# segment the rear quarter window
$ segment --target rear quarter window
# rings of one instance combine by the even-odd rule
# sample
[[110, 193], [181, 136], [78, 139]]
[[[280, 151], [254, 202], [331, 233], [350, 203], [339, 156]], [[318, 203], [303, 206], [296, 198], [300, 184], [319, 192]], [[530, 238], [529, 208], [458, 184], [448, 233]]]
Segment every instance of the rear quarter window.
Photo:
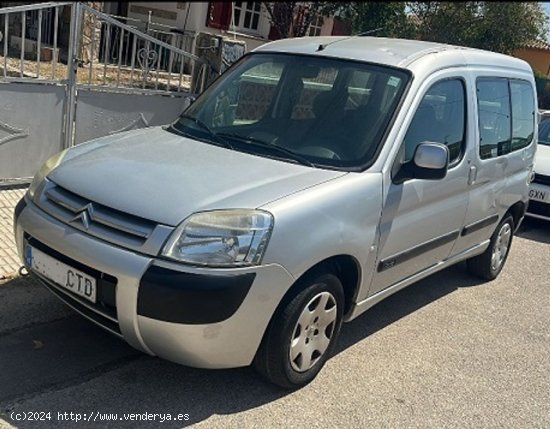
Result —
[[500, 156], [523, 148], [529, 145], [533, 140], [536, 116], [536, 109], [533, 88], [530, 82], [517, 79], [493, 78], [479, 78], [476, 85], [477, 93], [479, 129], [479, 152], [481, 159], [488, 159]]

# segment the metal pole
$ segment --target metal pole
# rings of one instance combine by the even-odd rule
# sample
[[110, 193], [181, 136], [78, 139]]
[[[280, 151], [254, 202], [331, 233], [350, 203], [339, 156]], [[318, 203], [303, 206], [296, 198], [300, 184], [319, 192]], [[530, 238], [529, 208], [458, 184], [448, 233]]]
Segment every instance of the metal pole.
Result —
[[182, 82], [184, 67], [184, 60], [183, 56], [180, 56], [180, 64], [179, 73], [178, 90], [176, 91], [180, 92], [181, 90]]
[[131, 66], [130, 81], [130, 86], [134, 85], [133, 84], [133, 80], [135, 64], [136, 52], [136, 48], [137, 38], [135, 34], [132, 34], [133, 41], [132, 46]]
[[110, 49], [110, 41], [111, 25], [108, 23], [106, 23], [106, 29], [104, 53], [104, 57], [103, 78], [103, 85], [107, 84], [106, 83], [106, 75], [108, 56]]
[[159, 71], [161, 66], [162, 52], [162, 45], [159, 50], [157, 65], [156, 76], [155, 86], [155, 90], [158, 90], [159, 78]]
[[21, 42], [20, 63], [20, 77], [24, 77], [24, 61], [25, 55], [24, 57], [25, 49], [26, 27], [26, 12], [22, 12], [22, 37]]
[[120, 31], [119, 36], [120, 34], [119, 48], [118, 55], [119, 53], [118, 64], [117, 77], [117, 81], [116, 86], [119, 87], [120, 83], [121, 66], [122, 58], [122, 53], [124, 37], [124, 29], [120, 29]]
[[[167, 86], [166, 90], [170, 90], [171, 76], [173, 64], [173, 52], [171, 49], [169, 52], [168, 77], [167, 80]], [[173, 34], [171, 38], [171, 45], [174, 46], [174, 42], [175, 34]]]
[[9, 18], [9, 14], [5, 14], [4, 27], [4, 47], [3, 51], [4, 61], [4, 78], [8, 77], [7, 76], [7, 67], [8, 37], [8, 31], [9, 25], [8, 27]]
[[74, 134], [74, 124], [76, 109], [77, 83], [78, 60], [77, 55], [79, 50], [80, 38], [80, 28], [81, 10], [80, 3], [76, 2], [71, 6], [71, 14], [70, 31], [68, 57], [68, 70], [67, 101], [65, 119], [65, 148], [73, 146]]
[[55, 7], [54, 28], [54, 42], [52, 60], [52, 79], [55, 80], [56, 78], [56, 69], [58, 57], [58, 50], [57, 46], [58, 42], [58, 36], [59, 14], [59, 7]]
[[93, 73], [94, 55], [94, 51], [96, 40], [96, 33], [97, 19], [95, 15], [91, 15], [92, 29], [91, 41], [90, 54], [89, 75], [88, 83], [90, 84], [92, 83]]
[[40, 73], [41, 51], [42, 28], [43, 11], [41, 8], [38, 12], [38, 27], [37, 48], [37, 73], [36, 71], [37, 78], [40, 78]]

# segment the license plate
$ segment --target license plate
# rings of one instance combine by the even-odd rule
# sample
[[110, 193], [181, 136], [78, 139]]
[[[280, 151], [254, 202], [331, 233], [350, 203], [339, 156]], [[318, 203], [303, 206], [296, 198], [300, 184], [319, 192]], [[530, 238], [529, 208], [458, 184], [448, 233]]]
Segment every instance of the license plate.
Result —
[[35, 248], [27, 245], [25, 251], [25, 258], [28, 267], [42, 275], [56, 284], [72, 292], [77, 295], [94, 303], [96, 302], [96, 279], [89, 275], [68, 265], [63, 263]]
[[531, 183], [530, 187], [529, 196], [530, 199], [542, 202], [550, 202], [550, 188], [541, 186], [535, 183]]

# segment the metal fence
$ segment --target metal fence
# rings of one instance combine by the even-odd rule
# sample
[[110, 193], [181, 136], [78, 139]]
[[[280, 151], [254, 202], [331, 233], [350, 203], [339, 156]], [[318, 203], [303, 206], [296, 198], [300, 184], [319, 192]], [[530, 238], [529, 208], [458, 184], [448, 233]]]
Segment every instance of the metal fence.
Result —
[[[149, 35], [158, 40], [187, 52], [193, 52], [195, 47], [195, 33], [188, 30], [183, 31], [175, 27], [162, 24], [152, 21], [150, 16], [147, 22], [135, 18], [110, 15], [113, 18], [141, 32]], [[118, 63], [119, 56], [122, 56], [122, 64], [126, 66], [131, 64], [130, 56], [134, 41], [133, 35], [125, 32], [117, 27], [112, 27], [102, 21], [101, 34], [104, 35], [109, 31], [109, 35], [111, 42], [111, 48], [106, 57], [103, 51], [105, 48], [105, 40], [100, 41], [100, 50], [99, 57], [105, 59], [111, 63]], [[172, 73], [177, 73], [183, 62], [184, 73], [188, 74], [192, 74], [192, 65], [190, 61], [181, 61], [182, 57], [178, 57], [170, 63], [170, 56], [169, 51], [158, 49], [157, 54], [160, 58], [160, 70], [168, 70], [171, 64]], [[143, 49], [143, 45], [138, 47]]]
[[[180, 91], [184, 88], [196, 92], [201, 89], [202, 82], [198, 81], [194, 88], [190, 88], [193, 71], [198, 62], [200, 67], [209, 67], [196, 56], [189, 52], [193, 45], [193, 36], [189, 33], [181, 34], [148, 27], [145, 33], [137, 29], [135, 20], [103, 14], [85, 5], [81, 5], [83, 28], [81, 33], [79, 65], [85, 69], [88, 84], [147, 89], [173, 91]], [[134, 25], [122, 22], [123, 20], [134, 23]]]
[[189, 103], [189, 99], [203, 90], [210, 65], [190, 52], [194, 42], [190, 34], [173, 32], [171, 28], [149, 25], [145, 32], [140, 31], [135, 20], [107, 15], [82, 3], [62, 2], [48, 2], [0, 9], [0, 183], [6, 179], [30, 177], [47, 158], [64, 147], [68, 147], [88, 139], [124, 130], [167, 123], [175, 119]]
[[[198, 80], [192, 88], [191, 77], [198, 62], [201, 69], [208, 67], [196, 56], [191, 53], [194, 48], [194, 33], [182, 32], [175, 28], [152, 22], [145, 23], [132, 18], [107, 15], [81, 3], [59, 2], [51, 2], [30, 5], [0, 8], [0, 51], [2, 55], [0, 62], [0, 79], [8, 80], [16, 78], [59, 81], [70, 78], [69, 63], [72, 58], [78, 66], [77, 83], [90, 85], [172, 91], [188, 90], [200, 93], [202, 81]], [[73, 37], [70, 33], [71, 23], [74, 16], [76, 29]], [[145, 25], [145, 33], [140, 30]]]
[[[28, 5], [4, 8], [0, 9], [0, 26], [2, 34], [2, 60], [0, 64], [2, 71], [0, 77], [6, 81], [12, 78], [31, 78], [59, 80], [56, 68], [59, 61], [59, 36], [62, 31], [67, 38], [66, 26], [60, 19], [60, 11], [73, 5], [69, 2], [57, 2], [55, 3], [43, 3], [36, 5]], [[64, 56], [67, 58], [67, 51]]]

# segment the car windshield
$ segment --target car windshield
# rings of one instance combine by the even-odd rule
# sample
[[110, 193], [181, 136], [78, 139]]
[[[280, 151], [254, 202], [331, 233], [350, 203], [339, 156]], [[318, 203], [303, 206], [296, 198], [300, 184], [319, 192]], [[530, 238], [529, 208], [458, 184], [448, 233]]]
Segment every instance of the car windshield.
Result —
[[550, 116], [543, 116], [540, 121], [538, 129], [538, 144], [546, 145], [550, 145]]
[[410, 74], [402, 70], [367, 63], [300, 55], [256, 53], [244, 57], [204, 92], [172, 126], [175, 131], [205, 141], [232, 149], [285, 160], [291, 162], [330, 168], [355, 169], [373, 162], [385, 131], [403, 94]]

